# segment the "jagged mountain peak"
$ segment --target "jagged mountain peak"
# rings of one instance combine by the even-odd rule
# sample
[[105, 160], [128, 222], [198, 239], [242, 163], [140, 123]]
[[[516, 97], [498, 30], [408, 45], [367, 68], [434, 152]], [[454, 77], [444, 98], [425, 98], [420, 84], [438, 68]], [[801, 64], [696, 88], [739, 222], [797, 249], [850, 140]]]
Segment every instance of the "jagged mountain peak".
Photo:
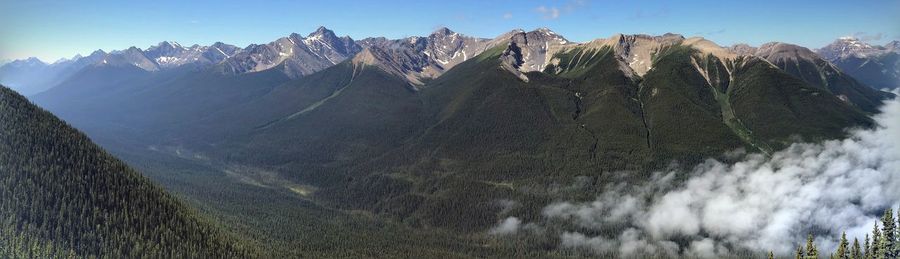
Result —
[[549, 40], [554, 40], [561, 44], [566, 44], [571, 43], [566, 38], [550, 29], [545, 27], [543, 27], [527, 32], [521, 31], [516, 34], [525, 34], [526, 39], [542, 41]]
[[430, 34], [433, 35], [451, 35], [457, 33], [453, 31], [446, 27], [439, 27]]
[[855, 57], [863, 58], [873, 56], [881, 55], [886, 51], [883, 47], [872, 45], [857, 38], [847, 36], [849, 37], [840, 37], [828, 45], [821, 48], [816, 51], [827, 59], [832, 61], [843, 58]]
[[334, 35], [334, 32], [324, 26], [319, 26], [315, 31], [309, 34], [310, 36], [315, 35], [322, 35], [329, 34]]
[[306, 38], [320, 38], [332, 40], [339, 39], [339, 37], [331, 30], [330, 30], [323, 26], [319, 26], [313, 33], [308, 34]]
[[897, 41], [890, 42], [883, 46], [874, 45], [854, 37], [842, 37], [815, 51], [821, 56], [861, 82], [877, 89], [886, 88], [894, 89], [900, 86], [900, 51]]
[[503, 68], [515, 74], [524, 81], [528, 80], [524, 73], [534, 71], [542, 71], [547, 65], [553, 57], [553, 55], [568, 45], [574, 45], [574, 44], [558, 34], [547, 28], [540, 28], [527, 32], [514, 30], [500, 37], [510, 37], [507, 39], [501, 39], [509, 44], [501, 57]]
[[313, 32], [304, 37], [297, 33], [293, 33], [286, 37], [280, 38], [267, 44], [252, 44], [235, 55], [229, 57], [222, 65], [221, 72], [237, 74], [261, 71], [277, 67], [284, 69], [284, 73], [290, 77], [295, 78], [316, 72], [331, 66], [351, 57], [363, 49], [350, 37], [337, 37], [334, 32], [321, 25]]
[[397, 75], [416, 86], [421, 86], [426, 79], [435, 78], [447, 70], [481, 53], [492, 45], [491, 40], [466, 36], [443, 27], [424, 37], [418, 36], [408, 37], [403, 39], [389, 40], [382, 37], [362, 39], [359, 43], [367, 49], [354, 58], [354, 63], [361, 64], [374, 65], [389, 73]]
[[540, 27], [542, 28], [538, 28], [530, 32], [531, 33], [537, 33], [542, 34], [548, 37], [557, 38], [565, 40], [565, 38], [554, 31], [546, 27]]
[[184, 47], [176, 41], [163, 41], [155, 45], [154, 45], [148, 48], [148, 50], [153, 49], [157, 49], [161, 48], [168, 49], [179, 49]]
[[40, 63], [45, 64], [47, 63], [43, 61], [36, 57], [30, 57], [24, 60], [24, 61], [28, 63]]
[[28, 58], [15, 60], [5, 65], [7, 65], [15, 67], [40, 67], [45, 66], [48, 64], [47, 63], [35, 57], [30, 57]]

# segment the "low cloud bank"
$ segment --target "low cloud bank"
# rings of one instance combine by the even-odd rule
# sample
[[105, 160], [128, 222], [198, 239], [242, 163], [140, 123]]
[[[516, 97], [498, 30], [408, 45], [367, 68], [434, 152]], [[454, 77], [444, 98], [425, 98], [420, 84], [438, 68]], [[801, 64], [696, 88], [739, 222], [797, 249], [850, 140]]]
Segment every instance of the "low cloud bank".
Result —
[[842, 231], [846, 231], [849, 239], [864, 238], [886, 208], [897, 208], [900, 197], [900, 114], [900, 101], [889, 101], [875, 118], [878, 127], [868, 130], [853, 130], [848, 139], [814, 143], [796, 144], [769, 157], [751, 154], [739, 162], [728, 164], [713, 160], [706, 161], [689, 172], [689, 179], [675, 183], [674, 177], [685, 172], [668, 171], [656, 173], [650, 182], [641, 186], [611, 186], [593, 202], [555, 202], [543, 208], [543, 222], [526, 223], [516, 218], [509, 218], [495, 229], [495, 233], [512, 234], [525, 224], [547, 225], [561, 222], [570, 226], [551, 234], [559, 235], [560, 248], [584, 250], [599, 254], [616, 254], [621, 256], [660, 255], [704, 257], [717, 257], [739, 251], [774, 251], [778, 254], [790, 255], [809, 233], [816, 233], [820, 251], [832, 251]]

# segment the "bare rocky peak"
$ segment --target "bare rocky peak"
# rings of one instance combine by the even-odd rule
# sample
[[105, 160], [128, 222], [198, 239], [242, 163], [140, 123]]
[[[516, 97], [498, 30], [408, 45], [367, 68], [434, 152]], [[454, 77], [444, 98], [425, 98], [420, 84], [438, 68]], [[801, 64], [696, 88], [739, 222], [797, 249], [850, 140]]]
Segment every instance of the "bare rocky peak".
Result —
[[735, 54], [745, 56], [751, 56], [756, 54], [757, 48], [744, 43], [739, 43], [728, 47], [728, 49], [735, 53]]
[[885, 47], [872, 45], [854, 37], [841, 37], [830, 44], [817, 50], [816, 52], [825, 58], [830, 61], [852, 57], [863, 58], [879, 56], [889, 52]]
[[231, 45], [220, 42], [216, 42], [205, 49], [202, 54], [206, 59], [211, 61], [214, 63], [219, 63], [243, 50], [236, 46]]
[[65, 63], [77, 64], [88, 63], [98, 66], [125, 66], [132, 65], [147, 71], [156, 71], [174, 68], [189, 64], [202, 65], [210, 65], [218, 63], [235, 54], [242, 50], [237, 47], [219, 42], [209, 46], [194, 45], [186, 47], [174, 41], [163, 41], [144, 50], [136, 47], [131, 47], [124, 50], [118, 50], [107, 53], [100, 50], [94, 52], [90, 55], [85, 57], [78, 56]]
[[[630, 35], [618, 34], [608, 38], [595, 40], [585, 43], [578, 44], [569, 42], [562, 37], [546, 29], [542, 29], [531, 32], [519, 32], [511, 34], [509, 46], [501, 58], [505, 62], [502, 66], [527, 82], [527, 77], [523, 74], [532, 71], [542, 71], [547, 65], [560, 61], [553, 58], [554, 54], [572, 49], [579, 48], [596, 49], [609, 47], [615, 52], [622, 64], [622, 69], [625, 74], [643, 76], [653, 67], [652, 60], [654, 55], [665, 48], [677, 45], [689, 46], [704, 54], [711, 55], [723, 60], [734, 59], [741, 55], [733, 49], [721, 47], [713, 42], [700, 37], [685, 38], [681, 35], [668, 33], [660, 36], [654, 36], [642, 34]], [[744, 54], [755, 51], [747, 45], [748, 50], [743, 50]]]
[[368, 38], [360, 41], [360, 45], [366, 48], [352, 60], [357, 64], [374, 65], [389, 73], [395, 74], [404, 78], [413, 85], [418, 86], [422, 85], [425, 80], [438, 77], [451, 68], [481, 53], [490, 47], [490, 40], [466, 36], [452, 31], [446, 28], [440, 28], [428, 36], [424, 37], [410, 37], [402, 39], [390, 40], [382, 37], [376, 38]]
[[290, 77], [295, 78], [316, 72], [348, 59], [360, 51], [361, 47], [348, 37], [338, 37], [330, 30], [320, 26], [316, 31], [305, 37], [295, 33], [266, 44], [258, 45], [254, 44], [226, 59], [222, 66], [224, 72], [236, 74], [262, 71], [280, 66], [284, 73]]
[[546, 67], [553, 55], [565, 46], [574, 44], [566, 39], [562, 36], [546, 28], [541, 28], [536, 30], [528, 32], [520, 31], [514, 31], [501, 37], [508, 35], [508, 46], [501, 58], [507, 65], [522, 73], [534, 71], [541, 71]]
[[303, 39], [303, 43], [314, 53], [317, 53], [329, 60], [334, 64], [338, 63], [343, 60], [362, 50], [362, 47], [355, 43], [355, 41], [348, 36], [339, 37], [335, 35], [333, 31], [329, 30], [324, 27], [320, 27], [314, 32], [309, 34], [307, 37]]
[[489, 46], [489, 40], [480, 38], [468, 37], [452, 31], [446, 28], [440, 28], [426, 38], [425, 43], [426, 45], [423, 53], [439, 64], [444, 71], [475, 56], [486, 50]]
[[654, 36], [642, 34], [630, 35], [618, 34], [606, 39], [598, 39], [581, 45], [587, 48], [594, 48], [611, 47], [616, 54], [638, 75], [643, 75], [652, 68], [652, 57], [663, 48], [682, 43], [685, 39], [682, 35], [668, 33], [660, 36]]
[[155, 62], [160, 69], [173, 68], [188, 64], [212, 64], [222, 60], [211, 60], [203, 56], [203, 53], [207, 50], [207, 46], [194, 45], [189, 47], [185, 47], [176, 42], [164, 41], [147, 49], [144, 53], [147, 58]]
[[127, 66], [132, 65], [147, 71], [156, 71], [160, 70], [160, 66], [154, 61], [147, 57], [143, 51], [136, 47], [131, 47], [125, 50], [112, 51], [105, 56], [105, 57], [95, 64], [99, 66]]

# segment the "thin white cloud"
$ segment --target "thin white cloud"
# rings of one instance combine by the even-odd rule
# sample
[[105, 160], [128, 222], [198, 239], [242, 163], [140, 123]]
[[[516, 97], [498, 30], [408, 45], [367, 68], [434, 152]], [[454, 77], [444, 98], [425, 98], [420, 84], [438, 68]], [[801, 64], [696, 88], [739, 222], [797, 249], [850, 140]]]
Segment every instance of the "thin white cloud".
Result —
[[547, 7], [543, 5], [534, 9], [539, 14], [542, 19], [549, 20], [555, 20], [559, 18], [564, 14], [572, 13], [588, 6], [589, 2], [588, 0], [572, 0], [560, 7], [554, 6]]
[[508, 12], [506, 13], [504, 13], [502, 17], [504, 19], [509, 19], [513, 18], [513, 14]]
[[558, 19], [560, 15], [560, 12], [558, 8], [554, 7], [550, 7], [550, 8], [543, 6], [539, 6], [539, 7], [535, 9], [541, 16], [543, 19], [552, 20]]
[[863, 41], [878, 41], [884, 38], [884, 34], [882, 33], [878, 33], [872, 34], [865, 32], [857, 32], [852, 35], [853, 37]]

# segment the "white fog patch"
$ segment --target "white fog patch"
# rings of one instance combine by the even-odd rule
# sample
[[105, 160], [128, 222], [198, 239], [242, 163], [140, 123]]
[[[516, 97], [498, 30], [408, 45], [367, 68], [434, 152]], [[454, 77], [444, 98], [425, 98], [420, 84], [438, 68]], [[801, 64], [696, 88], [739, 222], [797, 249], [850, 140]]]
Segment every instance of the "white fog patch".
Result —
[[514, 234], [518, 232], [521, 227], [522, 221], [518, 218], [514, 217], [510, 217], [503, 220], [499, 225], [494, 228], [490, 230], [490, 233], [496, 235], [505, 235]]
[[[797, 144], [768, 156], [750, 154], [739, 162], [728, 164], [713, 160], [706, 161], [687, 173], [693, 176], [677, 185], [673, 183], [674, 176], [685, 172], [668, 171], [657, 172], [647, 184], [640, 186], [608, 186], [605, 192], [592, 202], [554, 202], [542, 210], [545, 221], [537, 224], [566, 223], [572, 226], [558, 234], [561, 248], [585, 250], [599, 254], [613, 253], [623, 256], [634, 256], [650, 254], [701, 257], [716, 257], [740, 250], [763, 252], [771, 250], [784, 255], [791, 254], [810, 232], [816, 232], [820, 251], [832, 251], [843, 230], [849, 238], [863, 238], [878, 220], [884, 209], [898, 206], [900, 181], [900, 101], [889, 101], [875, 119], [879, 126], [870, 130], [854, 130], [847, 139], [814, 144], [806, 143]], [[508, 223], [504, 221], [499, 228]]]

